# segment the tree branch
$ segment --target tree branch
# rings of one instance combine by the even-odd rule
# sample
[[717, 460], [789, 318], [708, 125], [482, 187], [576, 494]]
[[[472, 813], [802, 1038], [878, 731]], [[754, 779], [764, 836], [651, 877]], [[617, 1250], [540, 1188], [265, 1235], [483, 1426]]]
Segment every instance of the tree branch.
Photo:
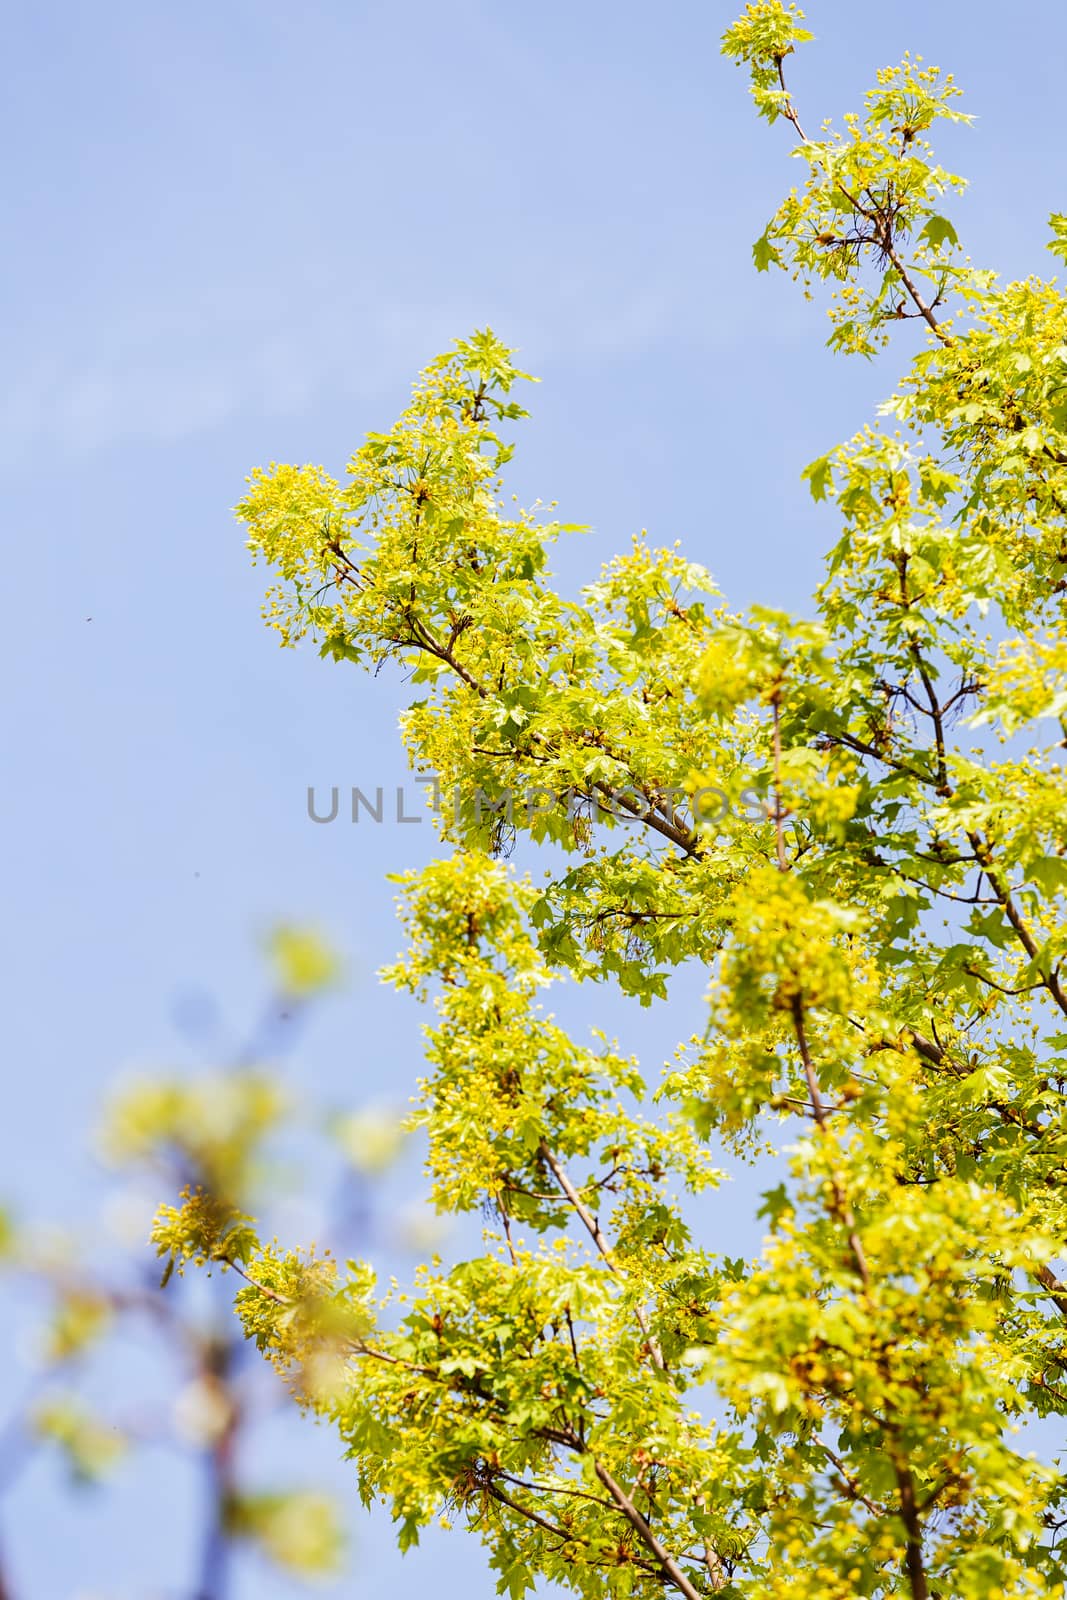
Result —
[[[621, 1278], [621, 1273], [613, 1258], [606, 1239], [597, 1220], [588, 1210], [564, 1168], [543, 1140], [539, 1144], [539, 1152], [588, 1233], [612, 1274]], [[659, 1343], [651, 1333], [650, 1326], [642, 1308], [634, 1306], [635, 1319], [644, 1335], [653, 1364], [663, 1373], [667, 1370]]]
[[598, 1478], [648, 1549], [674, 1585], [687, 1600], [701, 1600], [700, 1594], [659, 1540], [640, 1511], [602, 1462], [594, 1458], [593, 1465]]

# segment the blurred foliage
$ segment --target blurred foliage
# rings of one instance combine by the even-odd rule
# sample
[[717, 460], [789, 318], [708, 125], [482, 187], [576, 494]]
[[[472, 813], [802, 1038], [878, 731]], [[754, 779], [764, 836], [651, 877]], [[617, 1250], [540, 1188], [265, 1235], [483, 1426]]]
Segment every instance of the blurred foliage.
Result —
[[271, 1562], [283, 1569], [305, 1578], [328, 1577], [338, 1572], [343, 1558], [344, 1542], [336, 1507], [328, 1497], [306, 1492], [295, 1492], [288, 1494], [259, 1493], [235, 1496], [226, 1506], [226, 1527], [232, 1537], [253, 1542]]
[[[283, 1386], [249, 1362], [245, 1334], [220, 1297], [164, 1291], [145, 1248], [150, 1212], [143, 1204], [144, 1186], [164, 1184], [185, 1196], [182, 1217], [194, 1217], [210, 1242], [203, 1259], [240, 1261], [250, 1255], [256, 1238], [239, 1219], [242, 1205], [259, 1213], [279, 1196], [280, 1176], [329, 1210], [337, 1198], [323, 1185], [359, 1180], [365, 1226], [374, 1226], [374, 1189], [366, 1186], [386, 1175], [404, 1143], [396, 1119], [376, 1106], [324, 1115], [287, 1089], [279, 1067], [256, 1062], [207, 1071], [146, 1073], [127, 1081], [108, 1097], [96, 1144], [120, 1188], [105, 1213], [129, 1242], [129, 1251], [116, 1251], [103, 1220], [69, 1234], [0, 1213], [0, 1259], [12, 1286], [39, 1310], [31, 1389], [3, 1430], [13, 1450], [0, 1479], [9, 1492], [38, 1445], [59, 1451], [74, 1486], [98, 1486], [113, 1478], [140, 1448], [167, 1444], [185, 1455], [209, 1485], [209, 1510], [186, 1552], [161, 1539], [161, 1582], [170, 1582], [175, 1564], [199, 1567], [198, 1600], [227, 1600], [232, 1553], [243, 1548], [297, 1581], [334, 1579], [344, 1568], [344, 1508], [310, 1485], [265, 1484], [256, 1441], [261, 1427], [286, 1402]], [[270, 944], [274, 993], [285, 1003], [319, 996], [337, 982], [341, 965], [319, 935], [288, 926]], [[127, 1404], [115, 1368], [133, 1341], [147, 1335], [153, 1352], [155, 1397]], [[301, 1166], [281, 1165], [279, 1150], [292, 1145], [295, 1130]], [[110, 1396], [102, 1406], [85, 1400], [87, 1390]], [[0, 1570], [0, 1592], [12, 1586]], [[325, 1136], [335, 1126], [345, 1137]]]

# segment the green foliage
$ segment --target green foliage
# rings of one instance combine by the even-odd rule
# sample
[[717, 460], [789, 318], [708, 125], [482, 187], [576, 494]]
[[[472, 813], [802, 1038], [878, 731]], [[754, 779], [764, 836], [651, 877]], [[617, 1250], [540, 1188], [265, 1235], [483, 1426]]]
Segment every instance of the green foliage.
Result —
[[746, 5], [744, 14], [725, 34], [722, 43], [723, 54], [749, 67], [752, 93], [759, 114], [771, 122], [788, 113], [789, 101], [781, 70], [784, 62], [800, 43], [809, 42], [814, 36], [801, 26], [805, 14], [794, 4], [785, 5], [776, 0]]
[[875, 88], [866, 95], [864, 115], [847, 114], [842, 134], [823, 124], [821, 140], [807, 139], [785, 83], [784, 62], [797, 45], [813, 37], [797, 25], [804, 14], [775, 0], [747, 6], [744, 17], [724, 35], [723, 52], [748, 67], [757, 108], [772, 122], [783, 116], [792, 123], [800, 141], [795, 153], [809, 169], [803, 192], [791, 191], [754, 247], [754, 262], [760, 271], [776, 265], [787, 269], [808, 288], [817, 279], [833, 284], [833, 348], [869, 355], [888, 340], [891, 322], [920, 315], [934, 328], [941, 326], [934, 313], [953, 295], [964, 305], [980, 298], [992, 280], [958, 259], [959, 239], [953, 223], [940, 212], [942, 198], [962, 190], [963, 180], [936, 164], [926, 135], [938, 121], [966, 123], [972, 120], [954, 107], [960, 92], [951, 78], [907, 55], [900, 66], [879, 71]]
[[[842, 132], [807, 138], [784, 69], [808, 35], [796, 8], [749, 4], [723, 50], [748, 69], [759, 114], [791, 125], [806, 179], [780, 206], [755, 249], [755, 265], [830, 284], [833, 347], [870, 356], [910, 319], [926, 338], [878, 420], [807, 468], [807, 486], [840, 526], [810, 620], [728, 612], [703, 569], [639, 541], [571, 602], [552, 587], [547, 552], [561, 531], [500, 498], [520, 372], [489, 332], [431, 363], [398, 424], [357, 451], [344, 487], [312, 467], [257, 471], [239, 509], [253, 552], [276, 572], [267, 612], [286, 645], [312, 634], [326, 656], [372, 668], [395, 659], [421, 689], [402, 720], [410, 762], [462, 796], [439, 825], [452, 854], [400, 882], [409, 949], [384, 980], [435, 1004], [413, 1124], [426, 1132], [435, 1204], [486, 1217], [485, 1253], [378, 1294], [370, 1268], [261, 1246], [243, 1215], [207, 1213], [197, 1193], [161, 1213], [156, 1244], [176, 1260], [231, 1261], [246, 1279], [236, 1299], [247, 1333], [346, 1442], [364, 1499], [389, 1502], [405, 1547], [434, 1519], [461, 1519], [487, 1543], [500, 1592], [519, 1598], [543, 1578], [584, 1596], [723, 1595], [727, 1600], [1064, 1595], [1062, 1476], [1029, 1453], [1021, 1424], [1066, 1409], [1067, 1289], [1055, 1265], [1066, 1253], [1067, 821], [1062, 752], [1067, 739], [1067, 301], [1053, 282], [1006, 284], [970, 266], [944, 208], [963, 181], [937, 164], [929, 137], [940, 124], [966, 124], [952, 79], [910, 58], [883, 73]], [[658, 1086], [600, 1035], [579, 1042], [540, 1008], [540, 993], [562, 978], [612, 984], [650, 1004], [694, 961], [711, 973], [707, 1031], [683, 1044]], [[706, 1147], [712, 1133], [745, 1157], [785, 1139], [791, 1177], [764, 1197], [769, 1236], [759, 1261], [729, 1260], [701, 1244], [694, 1196], [717, 1178]], [[541, 885], [500, 862], [514, 845], [554, 845]], [[709, 819], [698, 798], [712, 789], [730, 802]], [[516, 803], [485, 815], [485, 795]]]
[[164, 1286], [176, 1264], [180, 1273], [188, 1262], [201, 1266], [214, 1262], [233, 1267], [247, 1260], [258, 1245], [250, 1219], [213, 1195], [202, 1190], [182, 1190], [180, 1207], [164, 1206], [160, 1210], [152, 1233], [158, 1254], [167, 1258]]

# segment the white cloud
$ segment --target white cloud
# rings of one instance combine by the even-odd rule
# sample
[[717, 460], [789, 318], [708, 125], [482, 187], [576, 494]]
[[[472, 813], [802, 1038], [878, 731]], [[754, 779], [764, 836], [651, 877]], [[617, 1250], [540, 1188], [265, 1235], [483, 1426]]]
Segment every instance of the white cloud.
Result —
[[384, 293], [378, 285], [318, 281], [292, 285], [292, 298], [271, 298], [232, 283], [177, 310], [142, 304], [61, 343], [36, 353], [11, 373], [6, 402], [0, 409], [0, 466], [9, 467], [44, 454], [77, 457], [136, 441], [170, 444], [214, 430], [240, 415], [295, 415], [306, 409], [324, 390], [358, 393], [412, 376], [419, 363], [474, 326], [492, 322], [503, 337], [514, 338], [531, 364], [568, 350], [609, 359], [684, 335], [689, 344], [724, 346], [738, 337], [737, 323], [695, 334], [687, 324], [693, 289], [669, 270], [635, 287], [622, 273], [614, 282], [591, 270], [546, 274], [535, 260], [502, 291], [444, 290], [433, 299]]

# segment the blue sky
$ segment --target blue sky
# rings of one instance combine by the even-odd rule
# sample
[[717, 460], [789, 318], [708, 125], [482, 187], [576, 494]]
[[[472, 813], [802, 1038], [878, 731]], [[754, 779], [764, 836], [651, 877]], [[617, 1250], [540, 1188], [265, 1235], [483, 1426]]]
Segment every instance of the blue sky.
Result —
[[[420, 364], [471, 327], [491, 324], [542, 378], [511, 474], [519, 499], [559, 500], [563, 519], [593, 525], [558, 562], [572, 587], [643, 528], [707, 564], [732, 600], [805, 608], [834, 528], [798, 483], [802, 466], [867, 420], [921, 334], [910, 323], [884, 363], [844, 363], [824, 351], [825, 321], [786, 280], [753, 274], [749, 247], [792, 178], [784, 132], [755, 122], [741, 75], [716, 54], [731, 4], [491, 6], [481, 0], [279, 4], [63, 6], [45, 1], [6, 13], [4, 331], [6, 381], [0, 432], [8, 601], [0, 646], [10, 697], [4, 801], [8, 1069], [3, 1126], [3, 1187], [31, 1211], [74, 1219], [100, 1187], [86, 1141], [103, 1089], [129, 1067], [191, 1060], [178, 1020], [209, 995], [234, 1036], [262, 993], [261, 934], [279, 918], [319, 923], [346, 954], [350, 986], [314, 1017], [290, 1070], [297, 1084], [334, 1103], [402, 1093], [418, 1071], [418, 1014], [375, 986], [373, 973], [398, 944], [386, 874], [429, 856], [429, 828], [316, 827], [305, 818], [306, 785], [394, 784], [405, 776], [395, 725], [404, 685], [278, 650], [258, 618], [263, 575], [252, 571], [231, 513], [248, 469], [276, 458], [341, 467], [366, 430], [392, 421]], [[1052, 270], [1044, 248], [1046, 213], [1066, 209], [1061, 111], [1067, 11], [1048, 0], [1005, 10], [983, 3], [824, 4], [808, 9], [819, 42], [796, 63], [793, 80], [808, 125], [855, 106], [876, 69], [909, 48], [955, 71], [979, 123], [945, 142], [945, 159], [973, 180], [955, 215], [972, 256], [1012, 276]], [[151, 1509], [165, 1491], [179, 1526], [196, 1515], [188, 1480], [154, 1464], [102, 1502], [70, 1510], [42, 1465], [0, 1515], [21, 1597], [119, 1597], [182, 1593], [181, 1559], [162, 1563]], [[455, 1538], [401, 1562], [382, 1523], [362, 1527], [350, 1594], [490, 1596], [478, 1553]], [[672, 1012], [637, 1013], [604, 990], [583, 990], [568, 1012], [644, 1050], [652, 1070], [699, 1019], [699, 990], [691, 985]], [[318, 1435], [303, 1450], [309, 1473], [332, 1462], [330, 1441]], [[738, 1206], [725, 1201], [722, 1248], [736, 1243]], [[235, 1600], [269, 1594], [250, 1567]]]

